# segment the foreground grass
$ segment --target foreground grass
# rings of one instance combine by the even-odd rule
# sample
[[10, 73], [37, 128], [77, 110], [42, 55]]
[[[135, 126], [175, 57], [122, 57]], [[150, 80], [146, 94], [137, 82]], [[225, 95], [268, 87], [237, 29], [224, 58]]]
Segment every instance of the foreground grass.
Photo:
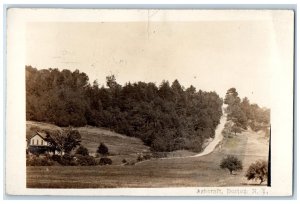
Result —
[[[27, 167], [27, 187], [32, 188], [105, 188], [128, 187], [180, 187], [213, 186], [239, 186], [251, 184], [244, 177], [246, 169], [250, 164], [258, 159], [267, 159], [267, 143], [254, 133], [246, 132], [231, 138], [226, 138], [223, 142], [220, 148], [216, 148], [215, 151], [208, 155], [202, 157], [194, 158], [160, 159], [154, 159], [131, 166], [112, 165], [110, 166], [73, 166]], [[244, 166], [244, 170], [240, 172], [236, 172], [235, 175], [229, 175], [228, 171], [219, 168], [220, 160], [228, 154], [236, 154], [243, 162]]]

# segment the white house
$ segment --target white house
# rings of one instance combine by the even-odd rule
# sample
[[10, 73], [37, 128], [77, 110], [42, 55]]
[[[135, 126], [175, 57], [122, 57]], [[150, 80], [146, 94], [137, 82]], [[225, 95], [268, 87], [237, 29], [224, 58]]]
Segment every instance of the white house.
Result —
[[28, 145], [29, 146], [49, 146], [47, 141], [45, 140], [46, 138], [46, 133], [38, 132], [36, 132], [30, 139]]

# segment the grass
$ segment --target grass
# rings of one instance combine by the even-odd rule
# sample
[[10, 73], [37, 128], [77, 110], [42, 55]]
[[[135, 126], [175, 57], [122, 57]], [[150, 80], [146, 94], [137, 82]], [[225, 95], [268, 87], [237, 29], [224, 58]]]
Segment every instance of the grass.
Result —
[[[149, 147], [143, 144], [143, 143], [139, 138], [135, 138], [122, 135], [114, 132], [107, 129], [88, 126], [84, 127], [75, 128], [80, 132], [82, 138], [80, 143], [87, 148], [91, 154], [95, 154], [100, 142], [104, 143], [108, 147], [110, 155], [109, 157], [111, 158], [114, 164], [122, 164], [122, 160], [125, 159], [129, 162], [132, 161], [136, 161], [137, 153], [145, 153], [150, 152]], [[61, 128], [52, 124], [45, 123], [32, 121], [27, 121], [26, 125], [27, 133], [27, 137], [33, 135], [36, 131], [47, 130], [60, 130]]]
[[[225, 138], [220, 148], [216, 148], [214, 152], [203, 157], [163, 159], [154, 159], [131, 166], [114, 165], [108, 166], [93, 166], [89, 167], [73, 166], [27, 167], [27, 188], [105, 188], [128, 187], [186, 187], [209, 186], [213, 187], [220, 186], [235, 186], [252, 185], [256, 183], [246, 181], [244, 175], [250, 163], [262, 158], [267, 159], [267, 144], [261, 136], [255, 133], [247, 131], [230, 138]], [[244, 165], [243, 171], [238, 172], [234, 175], [230, 175], [229, 171], [220, 169], [219, 165], [222, 158], [229, 154], [235, 154], [241, 159]]]

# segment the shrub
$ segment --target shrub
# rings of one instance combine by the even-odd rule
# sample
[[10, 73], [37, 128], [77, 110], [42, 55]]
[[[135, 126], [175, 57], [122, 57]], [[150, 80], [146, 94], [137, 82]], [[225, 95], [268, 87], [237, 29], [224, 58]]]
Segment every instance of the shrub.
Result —
[[28, 148], [28, 152], [33, 153], [31, 154], [38, 155], [45, 154], [49, 149], [47, 146], [31, 146]]
[[35, 156], [31, 157], [26, 157], [26, 165], [29, 166], [51, 166], [53, 165], [53, 161], [50, 158], [46, 157], [40, 157]]
[[109, 158], [101, 158], [99, 162], [99, 165], [111, 165], [112, 164], [112, 160]]
[[96, 161], [94, 157], [90, 156], [77, 155], [76, 158], [76, 164], [82, 166], [92, 166], [97, 165]]
[[124, 159], [123, 158], [122, 163], [127, 163], [127, 161], [128, 160]]
[[237, 157], [232, 155], [228, 155], [228, 156], [222, 159], [220, 166], [221, 169], [228, 169], [230, 173], [231, 175], [233, 171], [242, 170], [243, 168], [242, 163]]
[[236, 136], [236, 133], [241, 133], [242, 132], [242, 128], [240, 127], [236, 124], [234, 124], [231, 129], [232, 131], [232, 133], [233, 131]]
[[83, 155], [84, 156], [88, 156], [89, 154], [89, 152], [87, 148], [86, 148], [82, 145], [80, 145], [78, 149], [77, 149], [75, 154]]
[[260, 184], [267, 180], [268, 178], [268, 168], [267, 161], [263, 160], [259, 160], [254, 163], [251, 164], [248, 169], [245, 176], [248, 180], [260, 180]]
[[99, 147], [98, 145], [97, 153], [101, 154], [99, 155], [104, 155], [104, 156], [109, 154], [109, 152], [108, 148], [104, 143], [100, 143]]
[[51, 159], [54, 161], [58, 162], [59, 164], [61, 161], [61, 156], [59, 155], [52, 155]]
[[72, 156], [69, 154], [65, 154], [61, 157], [61, 161], [59, 162], [61, 165], [68, 166], [75, 166], [76, 164], [75, 160], [74, 160], [73, 156]]

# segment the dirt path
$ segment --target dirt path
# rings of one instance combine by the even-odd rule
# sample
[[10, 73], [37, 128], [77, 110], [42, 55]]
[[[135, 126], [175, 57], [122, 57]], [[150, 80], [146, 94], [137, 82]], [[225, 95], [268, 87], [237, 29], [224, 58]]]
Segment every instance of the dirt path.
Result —
[[221, 116], [219, 125], [216, 127], [214, 139], [205, 147], [204, 151], [198, 154], [190, 156], [179, 157], [163, 158], [161, 159], [171, 159], [182, 158], [199, 157], [206, 155], [207, 155], [213, 152], [218, 144], [223, 140], [222, 130], [223, 130], [227, 120], [227, 114], [225, 114], [225, 108], [223, 105], [222, 109], [223, 115]]
[[214, 151], [214, 150], [219, 143], [223, 140], [222, 130], [224, 129], [225, 124], [227, 120], [227, 118], [226, 114], [224, 114], [221, 116], [220, 123], [217, 127], [215, 131], [215, 136], [214, 138], [204, 150], [204, 151], [198, 154], [189, 157], [198, 157], [203, 156], [209, 154]]
[[[190, 156], [170, 157], [160, 158], [160, 160], [173, 159], [179, 159], [186, 158], [199, 157], [207, 155], [213, 152], [218, 144], [223, 140], [222, 130], [223, 130], [227, 120], [227, 114], [225, 114], [225, 107], [222, 107], [222, 109], [223, 115], [221, 116], [219, 125], [217, 126], [215, 131], [215, 135], [214, 139], [210, 142], [202, 152], [198, 154]], [[139, 162], [136, 163], [136, 165], [150, 161], [152, 160], [150, 159], [151, 160], [146, 160]]]

